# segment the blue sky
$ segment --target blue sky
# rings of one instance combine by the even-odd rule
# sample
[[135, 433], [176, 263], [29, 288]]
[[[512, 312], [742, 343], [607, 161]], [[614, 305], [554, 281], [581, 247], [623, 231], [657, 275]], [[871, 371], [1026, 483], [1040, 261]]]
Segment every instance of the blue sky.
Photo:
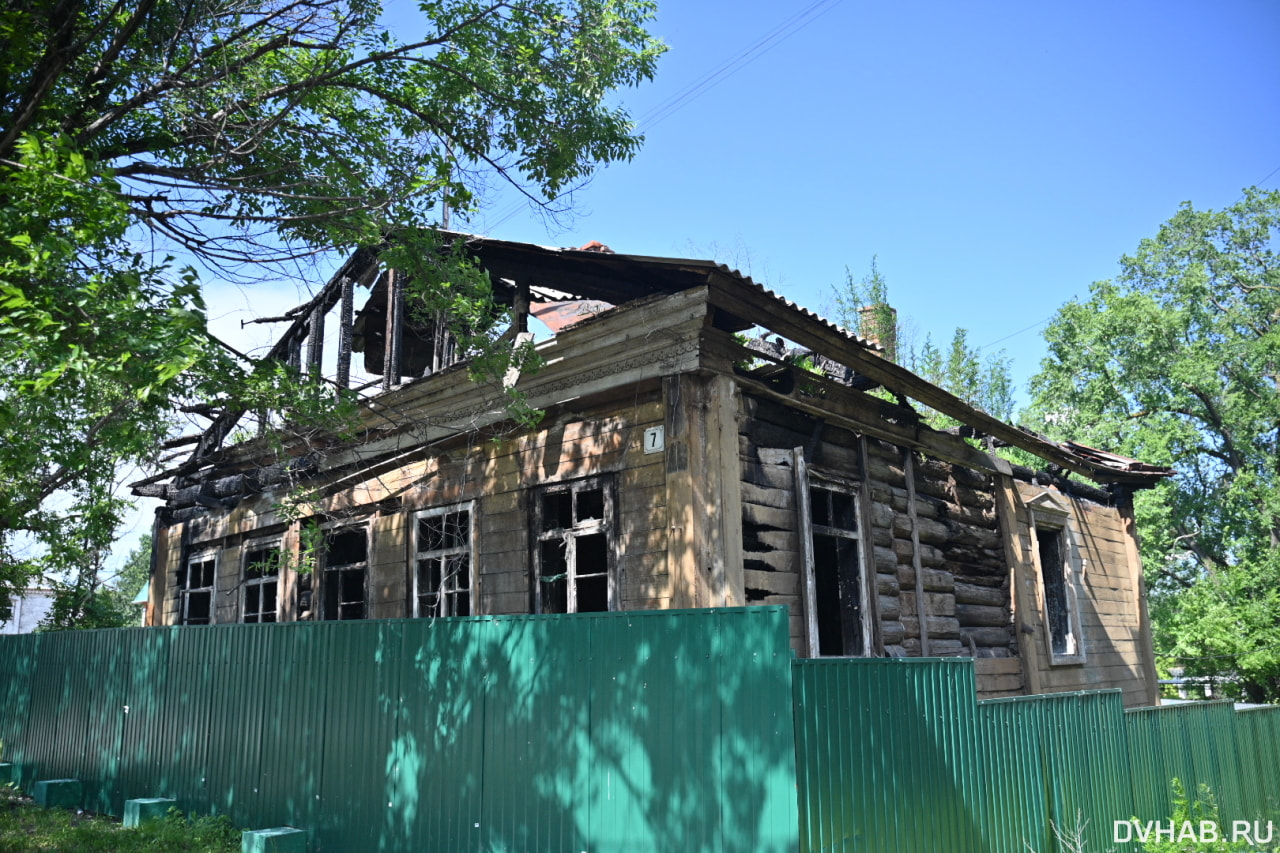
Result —
[[[506, 197], [492, 201], [464, 228], [494, 237], [566, 246], [599, 239], [619, 252], [713, 258], [732, 264], [807, 307], [822, 310], [847, 266], [861, 278], [875, 254], [896, 308], [937, 340], [964, 326], [973, 344], [1007, 349], [1022, 387], [1044, 354], [1038, 325], [1094, 281], [1115, 275], [1117, 262], [1188, 200], [1199, 208], [1231, 205], [1246, 185], [1280, 186], [1280, 3], [1274, 2], [908, 2], [662, 2], [652, 30], [670, 46], [653, 82], [620, 97], [647, 135], [645, 147], [632, 162], [610, 166], [577, 196], [576, 215], [558, 230]], [[657, 121], [647, 120], [718, 69], [719, 81]], [[779, 35], [747, 65], [724, 67], [770, 34]]]

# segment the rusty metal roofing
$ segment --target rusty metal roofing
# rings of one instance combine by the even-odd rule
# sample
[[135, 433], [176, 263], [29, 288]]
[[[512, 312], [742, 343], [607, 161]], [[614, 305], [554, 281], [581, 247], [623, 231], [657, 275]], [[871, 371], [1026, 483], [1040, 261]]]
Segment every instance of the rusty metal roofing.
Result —
[[1139, 460], [1069, 441], [1056, 442], [1064, 449], [1081, 457], [1096, 465], [1118, 472], [1163, 477], [1172, 476], [1172, 469], [1143, 462]]

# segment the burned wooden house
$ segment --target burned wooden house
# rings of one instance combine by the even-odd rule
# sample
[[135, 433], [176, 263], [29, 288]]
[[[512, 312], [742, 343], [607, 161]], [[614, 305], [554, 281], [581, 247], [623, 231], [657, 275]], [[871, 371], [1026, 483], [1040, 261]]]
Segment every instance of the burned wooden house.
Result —
[[[1082, 446], [1052, 441], [989, 416], [889, 360], [882, 350], [727, 268], [708, 261], [657, 258], [465, 238], [522, 331], [530, 317], [544, 319], [550, 332], [535, 343], [543, 366], [511, 380], [545, 416], [535, 428], [513, 424], [502, 390], [473, 382], [444, 333], [405, 315], [401, 280], [369, 251], [354, 255], [310, 303], [294, 311], [269, 357], [318, 370], [325, 365], [325, 329], [337, 343], [336, 382], [366, 387], [358, 440], [278, 445], [261, 437], [230, 444], [228, 437], [243, 412], [220, 411], [181, 464], [134, 486], [137, 494], [159, 497], [148, 618], [149, 625], [396, 618], [786, 604], [798, 656], [973, 656], [983, 697], [1121, 687], [1128, 705], [1155, 704], [1157, 686], [1129, 496], [1172, 472]], [[1001, 444], [1023, 449], [1043, 462], [1033, 468], [1014, 466], [988, 450]], [[920, 420], [920, 403], [959, 420], [960, 429], [938, 432]], [[283, 510], [287, 494], [302, 487], [310, 496], [306, 518]]]

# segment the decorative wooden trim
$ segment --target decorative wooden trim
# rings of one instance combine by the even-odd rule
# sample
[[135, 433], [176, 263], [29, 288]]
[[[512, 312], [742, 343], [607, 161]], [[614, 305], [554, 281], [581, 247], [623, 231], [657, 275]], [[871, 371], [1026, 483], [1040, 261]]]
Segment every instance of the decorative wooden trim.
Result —
[[1024, 558], [1025, 546], [1020, 529], [1019, 494], [1010, 473], [999, 473], [996, 478], [997, 515], [1006, 558], [1011, 574], [1010, 588], [1011, 602], [1026, 688], [1029, 694], [1043, 693], [1040, 677], [1040, 664], [1034, 635], [1038, 629], [1038, 616], [1042, 611], [1039, 606], [1035, 580], [1028, 571], [1028, 565]]

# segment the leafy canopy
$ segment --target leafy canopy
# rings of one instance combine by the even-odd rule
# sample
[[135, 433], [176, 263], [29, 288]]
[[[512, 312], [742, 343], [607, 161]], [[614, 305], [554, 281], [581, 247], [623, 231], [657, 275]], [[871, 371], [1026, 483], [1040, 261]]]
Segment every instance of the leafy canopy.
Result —
[[[836, 307], [836, 318], [844, 327], [865, 338], [874, 338], [885, 348], [887, 357], [907, 367], [928, 381], [951, 392], [968, 403], [1000, 419], [1009, 420], [1013, 413], [1013, 385], [1010, 373], [1011, 360], [1003, 350], [983, 356], [981, 349], [969, 345], [967, 329], [956, 327], [946, 351], [933, 344], [932, 334], [926, 334], [924, 342], [917, 349], [912, 323], [901, 319], [890, 303], [887, 282], [873, 256], [868, 274], [857, 280], [847, 268], [844, 285], [833, 288]], [[929, 409], [924, 413], [926, 422], [939, 429], [957, 426], [959, 421]]]
[[[550, 211], [601, 163], [628, 159], [643, 141], [608, 94], [651, 77], [663, 47], [643, 29], [654, 8], [644, 0], [529, 0], [520, 3], [420, 0], [412, 28], [393, 33], [381, 22], [381, 3], [358, 0], [23, 0], [0, 9], [0, 592], [49, 567], [73, 572], [110, 544], [121, 507], [112, 487], [120, 463], [154, 461], [181, 401], [215, 399], [232, 408], [262, 405], [263, 388], [290, 385], [255, 373], [209, 337], [197, 267], [265, 278], [280, 272], [282, 264], [321, 252], [377, 244], [393, 232], [411, 254], [414, 236], [444, 205], [465, 213], [495, 181], [510, 183]], [[307, 400], [337, 396], [331, 389], [303, 392]], [[58, 554], [59, 543], [75, 541], [79, 555]]]
[[1177, 477], [1135, 498], [1145, 566], [1152, 592], [1157, 651], [1165, 666], [1182, 666], [1188, 673], [1239, 677], [1238, 689], [1251, 699], [1280, 699], [1280, 597], [1280, 287], [1280, 262], [1274, 250], [1280, 227], [1280, 192], [1249, 189], [1239, 202], [1221, 211], [1197, 211], [1188, 203], [1151, 238], [1143, 240], [1134, 255], [1122, 258], [1117, 279], [1094, 284], [1089, 299], [1065, 304], [1044, 332], [1050, 351], [1032, 385], [1034, 408], [1047, 432], [1177, 468]]

